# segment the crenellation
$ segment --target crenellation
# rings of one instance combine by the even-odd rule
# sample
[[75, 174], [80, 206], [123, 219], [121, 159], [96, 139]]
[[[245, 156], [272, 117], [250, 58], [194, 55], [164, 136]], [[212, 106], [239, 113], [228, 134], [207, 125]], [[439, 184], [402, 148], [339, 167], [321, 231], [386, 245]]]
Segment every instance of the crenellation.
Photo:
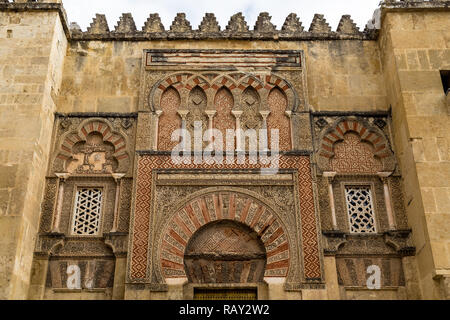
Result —
[[81, 28], [78, 24], [79, 23], [74, 22], [71, 22], [69, 26], [70, 31], [74, 34], [77, 34], [82, 33], [82, 29]]
[[200, 25], [198, 30], [201, 32], [208, 33], [215, 33], [220, 32], [220, 27], [216, 18], [214, 14], [212, 13], [206, 13]]
[[132, 33], [137, 31], [137, 29], [133, 18], [131, 14], [132, 13], [123, 13], [119, 20], [117, 25], [115, 28], [114, 32], [117, 33]]
[[282, 32], [291, 33], [300, 33], [304, 31], [304, 28], [301, 23], [300, 20], [295, 13], [290, 13], [287, 17], [283, 25], [281, 30]]
[[95, 35], [98, 34], [105, 34], [110, 32], [106, 17], [104, 14], [96, 14], [96, 16], [97, 17], [93, 18], [93, 21], [87, 29], [87, 33]]
[[238, 33], [244, 32], [248, 32], [249, 28], [245, 19], [241, 12], [239, 12], [231, 17], [227, 26], [226, 27], [226, 31], [233, 33], [240, 32]]
[[154, 13], [149, 16], [142, 29], [144, 33], [160, 33], [165, 31], [164, 25], [162, 24], [161, 19], [158, 13]]
[[350, 16], [351, 15], [343, 15], [338, 25], [337, 30], [338, 33], [351, 34], [357, 34], [361, 31], [359, 29], [353, 21]]
[[309, 32], [316, 33], [331, 33], [331, 28], [325, 19], [323, 14], [315, 14], [309, 29]]
[[260, 13], [257, 19], [254, 29], [254, 31], [262, 33], [266, 33], [275, 32], [276, 30], [276, 26], [271, 23], [271, 17], [268, 12], [263, 12], [261, 13]]
[[186, 18], [186, 17], [185, 13], [177, 13], [177, 14], [171, 26], [170, 27], [170, 32], [183, 33], [192, 31], [192, 28], [189, 21]]

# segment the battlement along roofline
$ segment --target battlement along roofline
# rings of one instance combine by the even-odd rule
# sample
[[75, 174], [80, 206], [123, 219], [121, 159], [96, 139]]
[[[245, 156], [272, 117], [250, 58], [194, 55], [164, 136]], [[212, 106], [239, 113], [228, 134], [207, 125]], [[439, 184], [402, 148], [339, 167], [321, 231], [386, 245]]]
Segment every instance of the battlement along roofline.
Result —
[[185, 13], [178, 13], [170, 26], [165, 27], [157, 13], [152, 12], [142, 28], [137, 28], [131, 13], [123, 13], [113, 30], [109, 29], [106, 16], [102, 14], [97, 14], [90, 26], [84, 31], [74, 22], [69, 24], [65, 10], [60, 0], [18, 0], [12, 1], [0, 0], [0, 11], [58, 11], [67, 37], [73, 41], [88, 41], [92, 40], [109, 41], [119, 40], [125, 41], [180, 40], [259, 40], [274, 41], [278, 40], [287, 41], [336, 40], [377, 40], [379, 25], [375, 20], [380, 19], [388, 12], [396, 11], [433, 10], [450, 10], [450, 0], [419, 1], [389, 0], [381, 2], [380, 7], [381, 15], [370, 20], [363, 31], [358, 28], [349, 15], [343, 15], [336, 30], [333, 31], [322, 14], [315, 14], [309, 29], [304, 28], [296, 13], [289, 14], [282, 26], [278, 27], [271, 22], [271, 16], [266, 12], [260, 13], [253, 29], [250, 28], [241, 12], [231, 16], [227, 26], [222, 29], [213, 13], [206, 13], [199, 26], [195, 29], [187, 19]]

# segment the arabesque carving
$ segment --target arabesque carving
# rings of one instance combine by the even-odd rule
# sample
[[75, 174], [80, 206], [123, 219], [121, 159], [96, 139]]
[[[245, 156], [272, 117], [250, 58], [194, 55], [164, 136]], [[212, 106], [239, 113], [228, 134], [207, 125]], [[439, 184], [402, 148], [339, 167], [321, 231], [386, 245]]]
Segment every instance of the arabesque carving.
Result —
[[119, 126], [114, 122], [101, 118], [89, 118], [81, 122], [77, 121], [73, 123], [66, 119], [61, 122], [61, 127], [66, 131], [62, 133], [56, 148], [56, 156], [53, 163], [53, 172], [67, 172], [73, 175], [88, 174], [109, 174], [115, 172], [127, 173], [130, 169], [131, 157], [129, 138], [133, 136], [132, 129], [132, 123], [129, 119], [120, 122]]

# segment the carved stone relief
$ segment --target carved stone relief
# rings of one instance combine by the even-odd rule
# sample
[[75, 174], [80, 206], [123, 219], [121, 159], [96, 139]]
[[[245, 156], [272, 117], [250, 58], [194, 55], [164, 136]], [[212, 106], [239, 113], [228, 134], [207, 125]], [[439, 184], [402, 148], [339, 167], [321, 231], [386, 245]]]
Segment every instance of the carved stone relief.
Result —
[[361, 141], [360, 137], [356, 134], [348, 133], [344, 135], [344, 140], [335, 144], [334, 149], [335, 156], [330, 159], [331, 171], [342, 173], [371, 173], [375, 174], [378, 172], [382, 171], [382, 162], [374, 156], [374, 147], [368, 143]]
[[[289, 251], [290, 246], [283, 244], [288, 241], [289, 235], [285, 231], [284, 223], [277, 222], [274, 212], [263, 205], [243, 194], [228, 191], [224, 191], [205, 195], [190, 202], [174, 217], [168, 214], [173, 211], [166, 212], [167, 218], [159, 218], [155, 231], [155, 238], [161, 237], [163, 242], [161, 249], [155, 247], [155, 250], [161, 250], [162, 271], [165, 277], [185, 276], [181, 252], [187, 252], [186, 245], [197, 229], [213, 221], [232, 220], [245, 224], [254, 230], [266, 247], [268, 258], [266, 270], [266, 276], [286, 276], [290, 256], [287, 252], [283, 254], [284, 251]], [[168, 189], [173, 195], [181, 187]], [[175, 203], [179, 203], [180, 199], [173, 199], [171, 203], [173, 208]], [[297, 233], [294, 228], [289, 232]], [[166, 223], [168, 218], [173, 222]]]
[[184, 263], [185, 269], [189, 282], [200, 283], [255, 283], [263, 281], [264, 273], [266, 262], [266, 252], [263, 244], [255, 232], [241, 224], [224, 220], [217, 223], [209, 223], [196, 232], [191, 238], [186, 248], [184, 256]]
[[[175, 276], [184, 276], [183, 260], [172, 255], [167, 255], [166, 260], [176, 264], [178, 268], [164, 268], [158, 263], [160, 259], [159, 249], [160, 237], [168, 232], [171, 238], [179, 236], [187, 242], [189, 238], [184, 239], [185, 232], [189, 232], [183, 228], [196, 223], [190, 218], [184, 221], [191, 209], [183, 209], [203, 185], [193, 177], [191, 183], [187, 180], [170, 185], [159, 185], [156, 179], [160, 170], [175, 169], [195, 170], [202, 169], [222, 169], [211, 165], [175, 165], [170, 163], [170, 156], [160, 155], [140, 156], [136, 186], [136, 197], [131, 229], [133, 233], [130, 245], [128, 280], [137, 283], [151, 281], [154, 290], [164, 290], [163, 269], [170, 272], [166, 275]], [[244, 189], [237, 187], [236, 192], [248, 192], [243, 190], [253, 188], [257, 191], [252, 194], [263, 203], [268, 202], [279, 209], [270, 209], [283, 217], [279, 219], [285, 224], [285, 234], [292, 238], [292, 246], [302, 242], [302, 248], [294, 249], [290, 255], [291, 265], [296, 267], [288, 275], [286, 284], [292, 285], [298, 283], [291, 288], [299, 288], [299, 278], [305, 281], [319, 281], [321, 277], [321, 264], [319, 255], [317, 255], [318, 243], [311, 174], [308, 157], [283, 157], [280, 163], [281, 168], [291, 169], [298, 173], [298, 182], [292, 181], [291, 187], [279, 186], [256, 186], [252, 183], [246, 184]], [[223, 187], [214, 187], [222, 199], [222, 216], [229, 213], [230, 191], [235, 190], [236, 182], [223, 180]], [[205, 197], [206, 207], [212, 216], [218, 217], [214, 197]], [[283, 204], [283, 209], [279, 207], [270, 200], [278, 197], [266, 190], [273, 187], [281, 188], [273, 193], [282, 197], [274, 202]], [[223, 166], [223, 169], [241, 169], [256, 167], [249, 164], [242, 165]], [[198, 222], [202, 221], [202, 213], [197, 204], [191, 204], [192, 211], [199, 213]], [[236, 206], [242, 206], [238, 210], [242, 211], [245, 203], [245, 199], [236, 201]], [[292, 199], [298, 198], [302, 200], [290, 200], [288, 195], [292, 195]], [[272, 270], [282, 269], [282, 264]], [[176, 242], [172, 242], [172, 246], [176, 247]], [[301, 269], [301, 265], [305, 265], [305, 270]], [[274, 272], [273, 276], [282, 274]], [[185, 249], [178, 248], [180, 253]], [[253, 221], [250, 217], [249, 224]], [[301, 215], [297, 213], [300, 209]], [[179, 218], [173, 220], [174, 216]]]
[[292, 149], [291, 142], [291, 125], [290, 120], [286, 113], [287, 109], [287, 100], [285, 94], [277, 87], [270, 91], [268, 98], [268, 104], [270, 109], [270, 113], [267, 119], [268, 132], [269, 138], [269, 148], [271, 144], [271, 129], [279, 129], [279, 150], [287, 151]]
[[73, 175], [96, 174], [109, 174], [114, 172], [118, 172], [130, 174], [134, 147], [135, 126], [133, 118], [87, 118], [67, 117], [57, 119], [58, 127], [54, 152], [55, 157], [52, 163], [51, 172], [67, 172]]
[[175, 141], [171, 141], [171, 136], [173, 131], [177, 129], [181, 129], [181, 119], [177, 112], [180, 107], [181, 101], [180, 95], [178, 94], [177, 90], [172, 87], [168, 87], [164, 92], [161, 97], [161, 107], [162, 113], [159, 119], [158, 142], [158, 150], [171, 150], [179, 142]]
[[364, 119], [352, 117], [343, 118], [339, 118], [330, 124], [333, 119], [326, 119], [326, 117], [315, 119], [315, 128], [316, 159], [320, 171], [334, 171], [342, 173], [357, 174], [375, 174], [380, 171], [393, 172], [396, 167], [396, 162], [387, 134], [374, 124], [375, 120], [371, 122]]
[[226, 129], [235, 130], [236, 125], [236, 121], [231, 112], [234, 106], [234, 101], [232, 93], [225, 87], [223, 87], [217, 91], [214, 102], [215, 107], [217, 112], [214, 118], [214, 128], [218, 130], [222, 133], [223, 141], [223, 150], [226, 150]]
[[[202, 129], [202, 133], [208, 129], [208, 118], [205, 112], [207, 107], [207, 98], [205, 92], [199, 86], [195, 86], [189, 93], [188, 104], [188, 113], [186, 119], [186, 126], [187, 130], [190, 134], [191, 140], [191, 150], [194, 150], [194, 128], [195, 122], [200, 123]], [[202, 141], [202, 148], [207, 144]], [[203, 135], [199, 138], [203, 141]]]
[[[145, 85], [149, 96], [145, 97], [150, 109], [161, 114], [159, 118], [158, 141], [158, 150], [170, 151], [180, 141], [170, 142], [172, 131], [181, 128], [183, 115], [186, 119], [186, 127], [192, 135], [194, 121], [200, 121], [203, 125], [203, 130], [208, 129], [212, 119], [212, 127], [222, 132], [225, 138], [226, 129], [235, 129], [237, 116], [239, 118], [240, 126], [243, 130], [253, 129], [258, 134], [263, 125], [263, 117], [262, 112], [269, 116], [268, 123], [270, 128], [279, 129], [281, 146], [282, 150], [290, 150], [292, 142], [289, 114], [295, 111], [302, 102], [293, 88], [287, 81], [275, 75], [248, 74], [236, 72], [226, 74], [213, 72], [195, 73], [186, 73], [180, 72], [159, 80], [151, 89], [149, 84]], [[230, 111], [243, 112], [240, 116], [234, 114]], [[145, 79], [152, 79], [149, 72]]]
[[340, 285], [358, 287], [367, 287], [367, 279], [369, 276], [367, 272], [367, 268], [372, 265], [375, 265], [379, 267], [381, 271], [381, 281], [380, 283], [381, 287], [405, 286], [405, 279], [403, 271], [401, 259], [400, 258], [380, 257], [370, 257], [364, 258], [348, 257], [336, 258], [336, 262], [338, 274], [338, 281]]
[[46, 287], [57, 289], [67, 289], [68, 287], [72, 289], [91, 289], [112, 288], [113, 286], [115, 263], [114, 259], [97, 259], [93, 260], [79, 259], [80, 260], [74, 259], [60, 260], [50, 260], [47, 275]]

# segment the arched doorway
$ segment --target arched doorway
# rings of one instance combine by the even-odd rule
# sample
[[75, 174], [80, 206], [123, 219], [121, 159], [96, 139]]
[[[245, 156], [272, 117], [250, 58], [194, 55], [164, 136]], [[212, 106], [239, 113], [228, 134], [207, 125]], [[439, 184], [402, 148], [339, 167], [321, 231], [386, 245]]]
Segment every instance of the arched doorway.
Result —
[[186, 248], [184, 259], [185, 271], [189, 282], [196, 283], [257, 283], [263, 281], [266, 262], [266, 251], [262, 242], [257, 233], [241, 223], [229, 220], [222, 220], [209, 223], [198, 230], [191, 238]]
[[193, 284], [193, 298], [199, 300], [254, 300], [258, 298], [257, 289], [254, 285], [263, 281], [267, 257], [266, 250], [260, 236], [249, 227], [236, 221], [228, 220], [221, 220], [206, 224], [194, 233], [187, 245], [184, 256], [184, 265], [187, 278], [189, 283]]
[[210, 188], [194, 194], [187, 199], [182, 200], [165, 223], [159, 238], [160, 242], [159, 250], [154, 253], [160, 264], [155, 266], [156, 278], [161, 271], [162, 280], [169, 280], [173, 283], [178, 279], [183, 278], [187, 280], [183, 288], [185, 299], [195, 298], [195, 291], [202, 289], [248, 289], [257, 290], [259, 299], [265, 299], [267, 283], [263, 279], [270, 277], [284, 278], [288, 275], [291, 256], [290, 251], [289, 238], [283, 222], [273, 208], [256, 194], [246, 190], [235, 188]]

